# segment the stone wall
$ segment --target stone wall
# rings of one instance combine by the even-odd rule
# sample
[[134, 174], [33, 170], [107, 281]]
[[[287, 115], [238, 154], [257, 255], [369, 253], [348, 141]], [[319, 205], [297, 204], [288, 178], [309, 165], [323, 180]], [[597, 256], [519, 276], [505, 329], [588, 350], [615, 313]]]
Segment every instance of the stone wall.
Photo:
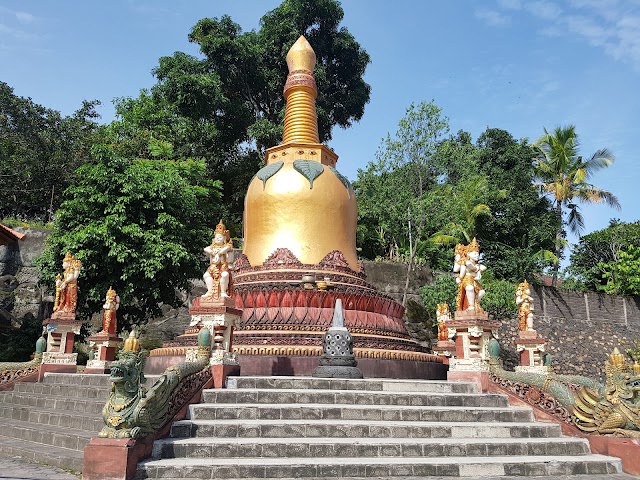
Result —
[[23, 240], [7, 245], [0, 245], [0, 324], [18, 326], [25, 315], [32, 315], [38, 318], [44, 318], [46, 305], [43, 301], [43, 290], [38, 286], [39, 272], [34, 262], [36, 257], [42, 253], [48, 233], [45, 229], [12, 227], [17, 231], [26, 235]]
[[[570, 374], [580, 374], [604, 379], [604, 362], [615, 346], [623, 352], [634, 344], [635, 340], [640, 339], [640, 297], [611, 296], [592, 292], [583, 293], [562, 291], [549, 287], [534, 287], [532, 291], [535, 311], [534, 329], [547, 341], [547, 350], [552, 356], [554, 370], [559, 373]], [[506, 368], [511, 369], [518, 363], [514, 343], [517, 334], [517, 321], [514, 317], [511, 321], [504, 321], [500, 333], [500, 341]]]

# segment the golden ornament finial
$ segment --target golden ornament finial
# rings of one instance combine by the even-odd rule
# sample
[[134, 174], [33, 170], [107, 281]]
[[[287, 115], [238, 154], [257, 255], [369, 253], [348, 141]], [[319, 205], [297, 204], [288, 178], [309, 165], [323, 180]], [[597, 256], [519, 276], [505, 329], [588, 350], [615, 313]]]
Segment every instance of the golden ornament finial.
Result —
[[467, 247], [467, 252], [476, 251], [474, 252], [479, 252], [479, 245], [475, 236], [472, 241]]
[[111, 287], [111, 285], [106, 294], [106, 299], [114, 300], [117, 295], [114, 289]]
[[302, 144], [318, 144], [319, 140], [315, 100], [317, 96], [317, 89], [313, 73], [316, 60], [315, 54], [309, 43], [302, 35], [290, 49], [287, 55], [287, 62], [289, 73], [284, 90], [286, 105], [284, 125], [283, 144], [291, 143]]
[[140, 341], [138, 340], [138, 336], [136, 330], [132, 329], [130, 333], [128, 338], [124, 342], [123, 350], [127, 351], [138, 352], [140, 349]]
[[230, 233], [229, 230], [227, 230], [225, 225], [221, 219], [215, 228], [214, 235], [221, 234], [224, 236], [227, 241], [228, 241], [230, 237]]
[[609, 362], [611, 366], [615, 366], [617, 367], [622, 366], [625, 364], [624, 355], [620, 353], [619, 348], [615, 347], [612, 353], [609, 357]]
[[305, 70], [308, 72], [313, 72], [315, 66], [316, 60], [315, 52], [305, 37], [301, 35], [288, 52], [286, 59], [289, 71], [289, 73], [299, 70]]

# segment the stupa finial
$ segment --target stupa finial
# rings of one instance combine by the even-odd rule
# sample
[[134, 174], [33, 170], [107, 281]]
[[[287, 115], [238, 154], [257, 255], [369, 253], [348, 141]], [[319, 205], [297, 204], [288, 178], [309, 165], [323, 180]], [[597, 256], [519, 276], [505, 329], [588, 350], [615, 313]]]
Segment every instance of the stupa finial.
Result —
[[315, 102], [317, 95], [317, 89], [313, 73], [316, 61], [316, 56], [311, 46], [304, 36], [300, 36], [290, 49], [286, 57], [289, 73], [284, 90], [284, 95], [287, 103], [285, 114], [283, 144], [291, 143], [304, 144], [318, 144], [319, 140]]
[[288, 68], [290, 74], [298, 70], [304, 70], [311, 73], [313, 72], [315, 66], [316, 60], [315, 52], [309, 43], [302, 34], [290, 49], [286, 57]]

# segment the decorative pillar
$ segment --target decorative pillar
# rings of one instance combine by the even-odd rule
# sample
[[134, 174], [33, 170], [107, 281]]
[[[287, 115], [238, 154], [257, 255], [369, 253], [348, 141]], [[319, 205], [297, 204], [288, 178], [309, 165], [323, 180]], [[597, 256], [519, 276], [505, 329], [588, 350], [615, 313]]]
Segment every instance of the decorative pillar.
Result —
[[[210, 332], [211, 346], [210, 363], [214, 381], [214, 388], [223, 388], [226, 377], [231, 375], [235, 376], [240, 374], [240, 366], [238, 362], [237, 353], [232, 352], [232, 341], [234, 328], [239, 327], [242, 311], [233, 307], [232, 299], [224, 299], [224, 301], [208, 301], [198, 296], [193, 301], [189, 311], [192, 319], [188, 331], [193, 333], [198, 332], [205, 328]], [[186, 354], [186, 361], [191, 362], [196, 361], [197, 348], [189, 348]]]
[[479, 243], [475, 239], [468, 245], [458, 244], [455, 249], [454, 266], [453, 270], [456, 274], [458, 289], [454, 319], [448, 323], [448, 334], [455, 342], [455, 358], [449, 359], [449, 369], [447, 379], [452, 380], [475, 382], [482, 391], [487, 391], [489, 384], [489, 344], [491, 339], [496, 337], [501, 322], [488, 319], [488, 313], [481, 308], [480, 301], [486, 292], [479, 282], [486, 267], [480, 263]]
[[526, 280], [517, 286], [516, 293], [516, 303], [518, 307], [518, 337], [515, 341], [517, 351], [520, 355], [520, 365], [515, 367], [516, 372], [524, 372], [531, 373], [546, 374], [552, 371], [550, 364], [550, 357], [545, 350], [546, 340], [538, 336], [537, 332], [533, 329], [534, 313], [533, 299], [530, 294], [530, 286]]

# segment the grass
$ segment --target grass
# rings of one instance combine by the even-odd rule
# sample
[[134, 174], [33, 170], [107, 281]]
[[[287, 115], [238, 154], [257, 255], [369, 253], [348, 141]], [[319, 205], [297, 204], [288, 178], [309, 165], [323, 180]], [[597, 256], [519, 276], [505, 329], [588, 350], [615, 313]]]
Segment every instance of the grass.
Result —
[[15, 218], [10, 218], [0, 218], [0, 223], [1, 223], [12, 228], [16, 227], [27, 228], [36, 228], [44, 230], [52, 230], [54, 226], [53, 227], [53, 222], [45, 222], [34, 220], [25, 221]]

